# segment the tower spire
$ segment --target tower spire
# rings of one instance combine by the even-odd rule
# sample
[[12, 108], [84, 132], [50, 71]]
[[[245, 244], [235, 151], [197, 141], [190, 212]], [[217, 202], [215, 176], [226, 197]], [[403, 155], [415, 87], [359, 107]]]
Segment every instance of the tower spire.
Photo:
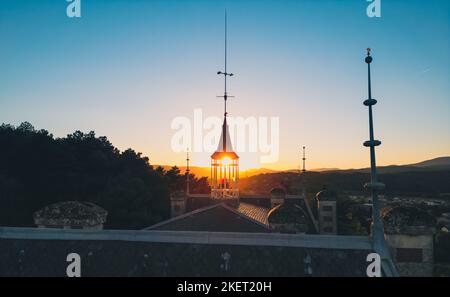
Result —
[[390, 255], [384, 236], [384, 226], [381, 218], [380, 205], [378, 196], [378, 192], [384, 189], [385, 185], [378, 181], [377, 172], [375, 152], [375, 147], [380, 145], [382, 141], [376, 140], [375, 141], [374, 134], [373, 113], [372, 108], [378, 101], [372, 98], [371, 81], [371, 71], [370, 66], [373, 60], [371, 53], [371, 49], [367, 47], [367, 54], [365, 61], [368, 67], [368, 98], [362, 103], [368, 107], [369, 115], [369, 140], [364, 142], [364, 146], [370, 148], [371, 178], [370, 182], [367, 183], [363, 186], [371, 191], [372, 205], [372, 233], [374, 249], [380, 256], [384, 260], [390, 263], [389, 270], [395, 275], [397, 274], [396, 269], [392, 262]]
[[301, 183], [302, 195], [305, 200], [306, 197], [306, 183], [305, 176], [306, 168], [305, 164], [306, 158], [305, 151], [306, 147], [304, 144], [302, 147], [302, 159], [301, 157], [302, 163], [302, 167], [300, 176], [301, 178]]
[[375, 153], [375, 147], [380, 145], [381, 141], [374, 139], [373, 114], [372, 108], [378, 101], [372, 98], [371, 85], [371, 71], [370, 66], [373, 59], [371, 55], [371, 49], [367, 47], [367, 54], [365, 61], [368, 66], [368, 99], [364, 101], [364, 105], [368, 106], [369, 116], [369, 141], [364, 142], [364, 146], [370, 148], [371, 176], [370, 182], [365, 184], [365, 187], [371, 190], [371, 192], [373, 207], [372, 215], [373, 221], [373, 230], [374, 244], [381, 247], [384, 236], [384, 230], [380, 215], [380, 208], [378, 198], [378, 192], [384, 189], [384, 184], [378, 182], [377, 173]]
[[217, 150], [211, 156], [211, 197], [214, 199], [224, 199], [235, 206], [239, 201], [239, 191], [238, 187], [239, 179], [239, 157], [233, 150], [227, 123], [227, 99], [233, 97], [228, 95], [227, 82], [228, 77], [234, 76], [232, 72], [228, 72], [227, 63], [227, 13], [225, 10], [224, 27], [224, 71], [218, 71], [217, 75], [223, 75], [224, 79], [224, 91], [223, 96], [216, 96], [224, 99], [224, 118], [222, 128], [222, 133]]
[[303, 173], [306, 172], [306, 168], [305, 163], [306, 160], [305, 153], [306, 146], [304, 146], [302, 147], [303, 153], [302, 161], [303, 165], [302, 171]]
[[189, 153], [189, 149], [188, 147], [186, 154], [186, 193], [188, 197], [190, 193], [190, 171], [189, 164], [190, 166], [189, 160], [190, 162]]

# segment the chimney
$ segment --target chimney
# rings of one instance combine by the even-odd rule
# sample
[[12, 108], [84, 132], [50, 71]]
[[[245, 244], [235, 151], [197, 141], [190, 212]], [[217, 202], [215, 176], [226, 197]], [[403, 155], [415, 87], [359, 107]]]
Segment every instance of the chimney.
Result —
[[187, 196], [185, 192], [183, 191], [176, 191], [170, 194], [171, 212], [171, 217], [174, 217], [179, 216], [185, 213], [186, 211], [186, 204]]

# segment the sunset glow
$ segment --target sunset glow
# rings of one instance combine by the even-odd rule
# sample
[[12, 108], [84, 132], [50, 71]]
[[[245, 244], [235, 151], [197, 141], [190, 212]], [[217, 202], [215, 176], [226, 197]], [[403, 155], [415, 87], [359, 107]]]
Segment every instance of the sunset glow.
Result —
[[[379, 165], [407, 164], [450, 154], [449, 82], [448, 2], [437, 5], [422, 5], [422, 1], [394, 2], [389, 4], [390, 15], [377, 20], [369, 20], [365, 14], [365, 1], [358, 5], [340, 5], [336, 2], [296, 1], [277, 2], [261, 0], [256, 7], [253, 1], [192, 1], [183, 3], [171, 1], [139, 1], [139, 5], [117, 0], [110, 6], [107, 1], [85, 1], [84, 8], [89, 14], [74, 22], [56, 12], [50, 1], [21, 1], [17, 4], [2, 10], [0, 30], [1, 42], [0, 55], [9, 59], [1, 59], [0, 88], [0, 121], [17, 125], [26, 119], [39, 129], [44, 127], [59, 138], [78, 130], [104, 135], [121, 150], [132, 148], [148, 156], [152, 164], [185, 166], [185, 153], [171, 150], [171, 139], [175, 132], [170, 125], [175, 117], [182, 116], [191, 119], [194, 134], [193, 111], [199, 107], [205, 116], [222, 117], [223, 102], [217, 96], [223, 93], [223, 80], [215, 73], [223, 67], [223, 25], [220, 21], [225, 7], [229, 13], [229, 67], [235, 74], [229, 82], [229, 93], [235, 97], [228, 101], [229, 116], [279, 118], [279, 159], [273, 163], [261, 163], [260, 158], [266, 152], [239, 152], [241, 171], [250, 168], [299, 169], [301, 144], [308, 146], [308, 168], [359, 168], [368, 166], [368, 154], [362, 145], [367, 136], [366, 110], [361, 103], [367, 95], [365, 71], [361, 64], [366, 47], [371, 46], [377, 63], [373, 66], [374, 91], [380, 104], [376, 106], [377, 133], [383, 143], [377, 156]], [[209, 166], [210, 151], [192, 151], [192, 166]], [[412, 15], [420, 15], [423, 20], [419, 31]]]

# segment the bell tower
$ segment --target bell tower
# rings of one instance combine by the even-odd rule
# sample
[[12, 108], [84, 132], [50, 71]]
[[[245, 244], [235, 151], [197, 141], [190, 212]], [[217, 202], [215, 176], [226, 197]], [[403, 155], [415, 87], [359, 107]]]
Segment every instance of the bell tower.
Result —
[[231, 77], [235, 74], [227, 72], [227, 15], [225, 11], [225, 56], [224, 71], [218, 71], [217, 74], [224, 76], [224, 95], [219, 97], [224, 99], [224, 117], [221, 136], [217, 150], [211, 155], [211, 198], [221, 200], [238, 202], [239, 196], [239, 191], [238, 187], [239, 179], [239, 157], [233, 150], [227, 122], [227, 99], [233, 97], [228, 95], [227, 90], [227, 77]]

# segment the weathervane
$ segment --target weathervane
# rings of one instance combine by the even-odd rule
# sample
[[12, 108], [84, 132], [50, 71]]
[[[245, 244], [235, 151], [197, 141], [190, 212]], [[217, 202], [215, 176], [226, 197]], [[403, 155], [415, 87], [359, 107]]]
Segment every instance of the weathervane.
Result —
[[218, 75], [223, 75], [224, 77], [224, 95], [222, 96], [218, 96], [216, 97], [224, 98], [224, 117], [228, 116], [227, 115], [227, 100], [228, 98], [232, 98], [235, 96], [229, 96], [227, 92], [227, 76], [231, 76], [230, 77], [234, 75], [233, 73], [228, 73], [227, 70], [227, 13], [225, 10], [225, 34], [224, 53], [224, 72], [220, 71], [217, 72]]

